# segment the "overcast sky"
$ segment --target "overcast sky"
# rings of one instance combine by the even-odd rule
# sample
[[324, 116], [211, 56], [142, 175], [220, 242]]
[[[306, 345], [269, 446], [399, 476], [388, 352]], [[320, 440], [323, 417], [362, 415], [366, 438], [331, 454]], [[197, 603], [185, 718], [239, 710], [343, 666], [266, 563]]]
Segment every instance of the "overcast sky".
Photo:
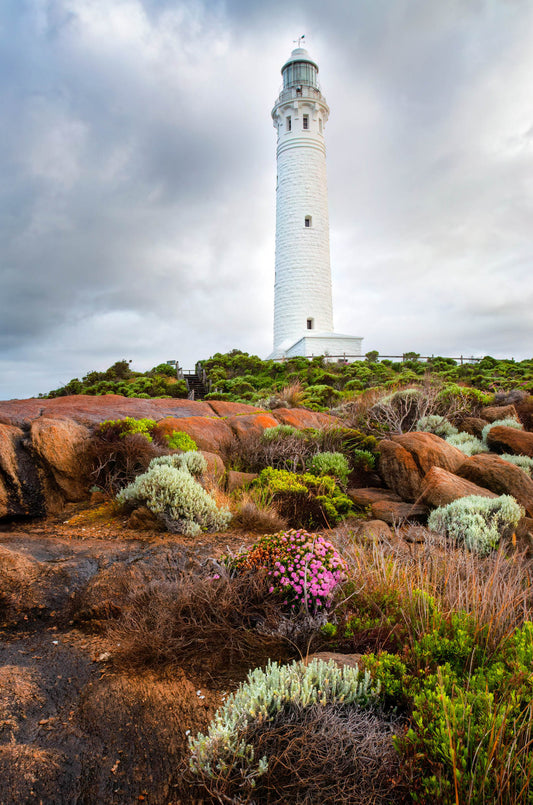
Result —
[[138, 371], [173, 358], [186, 368], [216, 352], [237, 348], [266, 357], [272, 348], [276, 135], [269, 115], [281, 85], [280, 67], [304, 32], [310, 54], [319, 62], [321, 86], [332, 112], [326, 131], [335, 330], [364, 337], [363, 350], [397, 355], [412, 349], [423, 354], [533, 356], [533, 2], [526, 0], [201, 0], [0, 0], [0, 399], [37, 395], [126, 357]]

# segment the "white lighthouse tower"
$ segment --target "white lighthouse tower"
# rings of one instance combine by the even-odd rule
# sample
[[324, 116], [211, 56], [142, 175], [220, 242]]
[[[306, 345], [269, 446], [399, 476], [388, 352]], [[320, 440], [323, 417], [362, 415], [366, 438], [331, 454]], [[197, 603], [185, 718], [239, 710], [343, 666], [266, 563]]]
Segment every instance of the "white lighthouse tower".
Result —
[[354, 357], [360, 355], [362, 338], [335, 334], [333, 328], [326, 159], [324, 131], [330, 110], [318, 84], [318, 66], [305, 49], [298, 46], [282, 68], [283, 86], [272, 112], [273, 123], [278, 133], [277, 158], [274, 348], [270, 358], [323, 355]]

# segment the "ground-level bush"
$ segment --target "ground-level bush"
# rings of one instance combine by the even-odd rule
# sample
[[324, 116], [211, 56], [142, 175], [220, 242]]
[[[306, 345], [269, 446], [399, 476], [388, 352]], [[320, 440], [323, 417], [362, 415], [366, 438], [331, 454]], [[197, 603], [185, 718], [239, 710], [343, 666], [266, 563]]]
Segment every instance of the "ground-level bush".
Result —
[[[207, 734], [201, 734], [190, 740], [190, 767], [193, 774], [214, 794], [223, 794], [229, 801], [247, 802], [261, 792], [261, 801], [266, 801], [262, 782], [267, 790], [275, 786], [274, 779], [280, 772], [280, 755], [283, 751], [289, 764], [305, 768], [301, 758], [304, 750], [300, 737], [300, 746], [293, 754], [284, 745], [291, 724], [316, 727], [318, 734], [328, 718], [328, 707], [335, 713], [335, 729], [342, 724], [352, 733], [352, 745], [356, 743], [356, 734], [360, 736], [365, 718], [355, 715], [360, 708], [370, 708], [377, 702], [379, 690], [372, 684], [369, 673], [361, 674], [357, 668], [345, 666], [340, 668], [334, 663], [315, 659], [307, 665], [296, 663], [284, 666], [269, 662], [265, 670], [255, 669], [215, 715]], [[330, 757], [339, 754], [342, 742], [322, 741], [323, 762], [307, 747], [309, 762], [304, 779], [293, 779], [294, 802], [314, 801], [329, 802], [361, 802], [380, 801], [375, 799], [332, 799], [325, 791], [323, 795], [319, 784], [320, 776], [326, 774]], [[383, 767], [391, 769], [392, 737], [389, 725], [387, 747]], [[368, 771], [382, 771], [378, 752], [371, 752]], [[365, 768], [364, 753], [356, 750], [355, 756], [351, 755], [355, 767]], [[311, 744], [315, 740], [312, 729], [303, 731]], [[287, 801], [287, 792], [282, 800], [279, 792], [270, 802]], [[343, 789], [340, 779], [335, 790], [336, 795]], [[362, 779], [357, 775], [352, 782], [361, 785]], [[309, 800], [309, 788], [314, 791], [315, 799]], [[269, 741], [277, 734], [280, 740]]]
[[466, 432], [460, 432], [446, 437], [446, 441], [453, 446], [457, 448], [467, 456], [471, 456], [488, 452], [488, 448], [485, 443], [480, 440], [476, 437]]
[[269, 467], [264, 469], [252, 486], [260, 492], [264, 501], [274, 503], [280, 512], [288, 521], [290, 526], [300, 528], [330, 527], [353, 511], [353, 506], [350, 500], [335, 483], [334, 479], [328, 476], [317, 477], [308, 473], [298, 474]]
[[152, 458], [160, 455], [165, 450], [152, 438], [156, 424], [154, 420], [127, 417], [121, 420], [107, 420], [98, 425], [87, 444], [84, 457], [90, 475], [94, 483], [108, 492], [113, 493], [134, 480], [136, 476], [146, 470]]
[[304, 611], [312, 615], [329, 607], [335, 590], [338, 584], [345, 579], [345, 564], [339, 553], [330, 542], [321, 536], [303, 531], [290, 530], [271, 535], [265, 535], [248, 550], [226, 560], [228, 566], [235, 572], [241, 573], [250, 570], [265, 570], [270, 579], [270, 592], [279, 595], [283, 600], [284, 606], [293, 611]]
[[346, 484], [350, 470], [348, 462], [343, 453], [333, 452], [319, 452], [310, 459], [307, 464], [307, 469], [313, 474], [319, 476], [324, 475], [328, 475], [334, 478], [344, 486]]
[[145, 473], [137, 477], [134, 482], [118, 493], [117, 499], [120, 504], [133, 506], [144, 505], [164, 521], [169, 530], [189, 536], [196, 536], [203, 531], [215, 531], [224, 530], [232, 517], [228, 510], [217, 508], [216, 502], [185, 468], [178, 469], [168, 464], [159, 464], [152, 467]]
[[428, 527], [452, 539], [458, 544], [463, 544], [470, 550], [483, 554], [488, 553], [497, 546], [502, 536], [512, 531], [517, 525], [524, 513], [523, 509], [510, 495], [503, 495], [497, 498], [489, 498], [478, 496], [466, 496], [434, 510], [428, 520]]

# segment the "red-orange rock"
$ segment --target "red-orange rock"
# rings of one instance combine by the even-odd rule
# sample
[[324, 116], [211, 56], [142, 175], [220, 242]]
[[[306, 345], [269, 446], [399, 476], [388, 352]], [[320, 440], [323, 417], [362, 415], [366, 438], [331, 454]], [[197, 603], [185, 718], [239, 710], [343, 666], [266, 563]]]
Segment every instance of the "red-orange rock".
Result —
[[533, 457], [533, 433], [506, 426], [496, 426], [491, 428], [487, 436], [487, 443], [491, 450], [519, 455], [524, 455]]
[[280, 408], [272, 411], [274, 418], [281, 424], [290, 425], [298, 429], [331, 427], [340, 424], [337, 418], [322, 412], [316, 412], [301, 408], [294, 408], [290, 409], [284, 408]]
[[200, 449], [212, 453], [220, 453], [229, 445], [233, 437], [233, 433], [227, 421], [214, 417], [195, 416], [178, 418], [168, 417], [158, 422], [158, 427], [163, 433], [170, 435], [175, 431], [181, 431], [187, 433], [195, 442]]
[[533, 480], [520, 468], [494, 454], [479, 454], [466, 459], [462, 465], [457, 471], [458, 475], [483, 487], [499, 495], [506, 494], [513, 496], [525, 509], [528, 515], [533, 517]]
[[428, 510], [425, 505], [411, 503], [382, 500], [373, 504], [371, 508], [373, 518], [383, 520], [391, 525], [396, 526], [408, 520], [425, 520]]
[[412, 432], [391, 436], [392, 440], [401, 446], [411, 454], [423, 477], [433, 466], [440, 467], [454, 473], [464, 461], [464, 453], [434, 434], [423, 432]]
[[491, 423], [495, 421], [510, 418], [518, 420], [517, 412], [514, 404], [502, 406], [489, 406], [482, 409], [481, 416], [485, 421]]
[[82, 500], [87, 493], [88, 479], [84, 477], [83, 470], [82, 457], [86, 442], [90, 434], [88, 428], [71, 420], [60, 420], [41, 417], [33, 422], [31, 428], [31, 435], [33, 446], [39, 456], [51, 473], [55, 482], [67, 501], [73, 501]]
[[469, 417], [467, 416], [462, 418], [458, 427], [460, 431], [468, 433], [480, 439], [481, 439], [483, 429], [486, 425], [487, 421], [478, 417]]
[[226, 471], [225, 465], [220, 456], [215, 453], [202, 450], [201, 452], [207, 463], [207, 468], [206, 475], [217, 484], [222, 485], [225, 477]]
[[410, 452], [401, 445], [388, 439], [384, 439], [378, 444], [379, 460], [378, 468], [380, 476], [388, 487], [399, 495], [401, 499], [414, 502], [420, 493], [423, 476]]
[[391, 490], [377, 487], [367, 487], [363, 488], [352, 488], [348, 489], [347, 494], [356, 505], [363, 506], [370, 506], [374, 503], [385, 500], [396, 502], [401, 502], [402, 498]]
[[420, 502], [428, 504], [435, 507], [443, 506], [459, 498], [471, 495], [475, 495], [492, 498], [498, 496], [489, 490], [439, 467], [432, 467], [425, 476], [423, 483], [421, 498]]
[[5, 421], [18, 426], [28, 423], [41, 416], [57, 419], [71, 419], [81, 424], [92, 425], [108, 419], [119, 419], [129, 416], [136, 418], [151, 418], [157, 421], [165, 417], [213, 416], [213, 410], [208, 403], [201, 401], [192, 401], [181, 399], [150, 399], [128, 398], [118, 395], [91, 396], [87, 395], [73, 395], [51, 399], [39, 399], [0, 401], [0, 416]]
[[29, 441], [25, 439], [25, 434], [19, 429], [10, 425], [0, 425], [0, 517], [25, 515], [32, 516], [41, 516], [45, 512], [41, 481], [31, 451], [28, 451]]
[[275, 427], [280, 423], [270, 414], [265, 412], [255, 414], [229, 417], [226, 421], [239, 440], [244, 440], [249, 437], [252, 433], [256, 433], [261, 434], [266, 428]]
[[218, 400], [210, 400], [206, 402], [210, 407], [215, 415], [219, 417], [228, 417], [240, 414], [248, 414], [264, 410], [255, 406], [234, 402]]
[[258, 477], [258, 473], [249, 473], [230, 470], [227, 476], [227, 492], [230, 493], [237, 489], [245, 487]]

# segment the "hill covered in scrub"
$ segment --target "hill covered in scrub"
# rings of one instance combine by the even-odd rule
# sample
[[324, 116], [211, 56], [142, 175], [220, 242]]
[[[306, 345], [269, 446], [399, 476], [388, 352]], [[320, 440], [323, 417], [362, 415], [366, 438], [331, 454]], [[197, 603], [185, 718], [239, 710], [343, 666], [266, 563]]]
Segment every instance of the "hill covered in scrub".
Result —
[[[281, 405], [301, 406], [314, 410], [325, 410], [355, 399], [364, 391], [377, 388], [394, 388], [432, 382], [452, 391], [459, 387], [477, 389], [479, 402], [486, 404], [493, 398], [488, 396], [502, 391], [519, 390], [529, 393], [533, 392], [533, 359], [516, 362], [512, 360], [498, 360], [488, 356], [474, 363], [460, 363], [450, 358], [436, 357], [424, 362], [417, 353], [406, 353], [401, 361], [380, 358], [376, 352], [368, 352], [365, 359], [347, 364], [329, 362], [322, 357], [308, 359], [301, 357], [280, 361], [264, 360], [236, 349], [228, 353], [219, 353], [197, 364], [197, 370], [205, 372], [209, 392], [204, 399], [242, 402], [269, 408]], [[144, 373], [133, 371], [128, 361], [120, 360], [103, 372], [91, 371], [80, 380], [75, 378], [65, 385], [40, 396], [48, 398], [78, 394], [93, 395], [118, 394], [128, 397], [147, 398], [186, 397], [188, 392], [186, 380], [177, 377], [173, 366], [161, 364]]]

